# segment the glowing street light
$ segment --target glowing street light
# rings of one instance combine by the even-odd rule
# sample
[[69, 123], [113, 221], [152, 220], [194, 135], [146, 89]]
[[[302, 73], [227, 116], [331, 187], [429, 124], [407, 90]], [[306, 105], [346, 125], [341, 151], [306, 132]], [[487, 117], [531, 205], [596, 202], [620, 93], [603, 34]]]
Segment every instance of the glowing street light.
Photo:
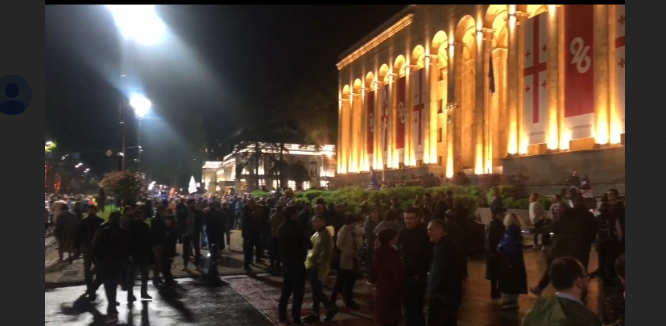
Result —
[[164, 23], [156, 13], [154, 5], [106, 5], [111, 12], [114, 18], [116, 25], [124, 38], [133, 40], [139, 43], [149, 45], [160, 43], [166, 34], [166, 27]]
[[129, 104], [133, 109], [136, 115], [137, 119], [142, 120], [145, 116], [150, 110], [152, 106], [152, 102], [143, 96], [136, 94], [130, 95]]
[[130, 95], [129, 104], [133, 109], [136, 117], [138, 121], [137, 138], [138, 149], [137, 168], [138, 172], [140, 172], [141, 166], [141, 154], [142, 150], [141, 143], [140, 131], [141, 127], [141, 121], [150, 110], [153, 104], [148, 99], [141, 95], [137, 94]]

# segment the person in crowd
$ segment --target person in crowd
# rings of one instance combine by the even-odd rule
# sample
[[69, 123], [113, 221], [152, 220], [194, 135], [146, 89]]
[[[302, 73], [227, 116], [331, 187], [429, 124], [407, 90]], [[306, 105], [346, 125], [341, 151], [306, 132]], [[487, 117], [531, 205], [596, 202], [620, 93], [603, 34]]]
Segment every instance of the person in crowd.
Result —
[[235, 215], [231, 208], [229, 202], [222, 203], [222, 209], [223, 219], [225, 227], [225, 234], [226, 248], [227, 252], [231, 252], [231, 230], [235, 228], [234, 223], [235, 225]]
[[242, 218], [243, 223], [242, 228], [243, 245], [244, 257], [244, 265], [246, 273], [252, 273], [251, 265], [256, 254], [256, 261], [261, 261], [260, 243], [259, 245], [261, 231], [259, 218], [255, 212], [256, 206], [255, 201], [251, 200], [243, 207]]
[[311, 225], [310, 225], [314, 212], [312, 208], [312, 205], [308, 203], [305, 203], [299, 215], [299, 220], [300, 226], [303, 230], [307, 230], [307, 232], [313, 233], [313, 229]]
[[187, 208], [180, 212], [181, 216], [179, 220], [185, 220], [185, 228], [183, 234], [183, 271], [185, 272], [189, 271], [188, 267], [190, 259], [190, 252], [193, 248], [194, 254], [194, 259], [195, 269], [197, 272], [201, 272], [200, 263], [201, 254], [199, 244], [200, 244], [199, 237], [203, 222], [203, 213], [196, 208], [196, 201], [191, 199], [187, 201]]
[[275, 209], [275, 213], [271, 215], [270, 219], [271, 231], [271, 241], [270, 266], [271, 270], [275, 271], [281, 269], [281, 258], [279, 244], [279, 229], [281, 225], [285, 222], [284, 209], [283, 205], [278, 205]]
[[68, 204], [66, 200], [65, 200], [58, 197], [54, 198], [56, 199], [53, 203], [51, 209], [52, 216], [51, 225], [55, 226], [56, 223], [58, 218], [62, 212], [62, 208], [66, 205]]
[[621, 254], [615, 262], [615, 267], [616, 273], [621, 282], [622, 286], [619, 292], [613, 295], [608, 296], [604, 304], [604, 312], [602, 320], [605, 324], [613, 326], [625, 326], [625, 274], [625, 254]]
[[299, 215], [296, 207], [287, 207], [284, 213], [286, 220], [279, 228], [278, 233], [279, 246], [282, 263], [283, 285], [282, 292], [278, 306], [279, 326], [287, 326], [287, 310], [290, 298], [293, 293], [292, 314], [293, 324], [297, 325], [301, 324], [301, 312], [307, 276], [305, 264], [306, 258], [308, 254], [308, 250], [312, 249], [312, 243], [306, 231], [300, 228], [299, 223]]
[[309, 252], [306, 259], [306, 267], [312, 290], [312, 314], [302, 320], [308, 324], [321, 322], [320, 311], [322, 303], [327, 311], [324, 321], [329, 322], [337, 315], [338, 310], [334, 302], [329, 301], [322, 288], [322, 283], [326, 281], [329, 273], [333, 250], [334, 245], [332, 232], [326, 228], [326, 222], [322, 216], [316, 215], [312, 218], [312, 227], [315, 231], [311, 238], [313, 247]]
[[208, 205], [208, 210], [205, 216], [206, 232], [208, 240], [209, 250], [209, 267], [206, 275], [213, 280], [219, 276], [218, 273], [217, 263], [220, 250], [223, 250], [225, 245], [224, 240], [225, 227], [223, 215], [216, 202], [210, 202]]
[[348, 309], [357, 309], [360, 307], [353, 299], [353, 289], [360, 273], [361, 258], [360, 253], [363, 248], [363, 234], [359, 229], [361, 218], [355, 215], [348, 215], [345, 221], [345, 225], [341, 228], [337, 238], [336, 245], [340, 252], [340, 261], [335, 284], [331, 294], [330, 302], [334, 304], [337, 302], [338, 293], [342, 292], [344, 302]]
[[[567, 205], [567, 203], [563, 201], [563, 196], [558, 194], [557, 194], [553, 196], [553, 197], [550, 209], [549, 210], [549, 217], [551, 222], [559, 219], [560, 215], [560, 206], [563, 205]], [[547, 235], [550, 236], [550, 234]]]
[[[558, 258], [570, 256], [575, 257], [586, 264], [589, 259], [589, 253], [591, 249], [591, 244], [596, 236], [596, 232], [594, 222], [594, 217], [587, 209], [583, 197], [576, 197], [577, 205], [573, 208], [569, 208], [564, 205], [560, 205], [560, 218], [549, 225], [534, 232], [552, 232], [554, 235], [546, 255], [547, 265]], [[550, 282], [549, 274], [547, 271], [542, 277], [537, 287], [530, 288], [530, 292], [534, 294], [540, 294], [547, 287]]]
[[583, 299], [586, 295], [589, 279], [584, 267], [579, 261], [571, 257], [562, 257], [556, 259], [550, 264], [549, 272], [553, 287], [558, 291], [552, 296], [538, 298], [533, 307], [525, 316], [522, 322], [522, 326], [540, 326], [544, 325], [555, 326], [567, 326], [571, 325], [588, 326], [602, 326], [601, 318], [583, 304]]
[[169, 209], [165, 218], [164, 217], [165, 225], [165, 230], [164, 241], [162, 244], [162, 254], [160, 258], [161, 269], [165, 285], [172, 285], [176, 283], [171, 272], [173, 261], [178, 255], [176, 247], [179, 233], [176, 226], [176, 218], [172, 211]]
[[133, 289], [135, 281], [135, 276], [138, 270], [141, 276], [141, 300], [150, 300], [153, 298], [148, 295], [149, 265], [149, 260], [152, 253], [152, 245], [150, 237], [151, 229], [144, 221], [143, 215], [144, 210], [136, 210], [134, 213], [134, 220], [130, 222], [127, 228], [130, 234], [130, 244], [131, 242], [130, 252], [132, 259], [129, 265], [129, 276], [127, 280], [128, 298], [128, 302], [133, 302], [137, 300], [133, 293]]
[[398, 222], [399, 216], [396, 210], [389, 210], [384, 214], [386, 214], [384, 219], [376, 228], [374, 232], [377, 234], [383, 230], [383, 229], [390, 228], [396, 229], [398, 231], [403, 228], [402, 227]]
[[64, 253], [67, 252], [68, 256], [68, 260], [71, 264], [73, 260], [73, 241], [76, 235], [77, 229], [79, 223], [77, 215], [70, 211], [69, 205], [62, 205], [60, 208], [60, 214], [56, 219], [54, 231], [54, 235], [58, 243], [58, 254], [60, 263], [64, 263]]
[[458, 312], [462, 302], [463, 290], [464, 270], [463, 265], [466, 265], [466, 256], [461, 248], [448, 234], [447, 226], [442, 220], [432, 220], [428, 226], [428, 235], [434, 246], [428, 282], [428, 295], [429, 299], [428, 320], [427, 326], [457, 326]]
[[165, 220], [168, 214], [166, 206], [159, 206], [156, 210], [156, 216], [151, 220], [150, 235], [150, 240], [154, 257], [153, 272], [153, 285], [160, 285], [160, 275], [162, 272], [161, 266], [163, 249], [164, 238], [167, 232], [167, 229]]
[[[91, 301], [95, 301], [97, 287], [94, 286], [93, 279], [94, 276], [92, 267], [94, 262], [92, 243], [98, 229], [104, 222], [104, 220], [97, 216], [97, 207], [94, 205], [90, 205], [88, 211], [88, 216], [80, 222], [74, 241], [74, 247], [75, 255], [83, 254], [83, 273], [87, 289], [86, 293]], [[110, 215], [117, 215], [118, 220], [120, 217], [120, 213], [115, 212]]]
[[[399, 229], [405, 227], [404, 222], [401, 218], [404, 214], [403, 210], [400, 205], [400, 201], [397, 197], [393, 197], [390, 201], [390, 205], [389, 210], [393, 212], [397, 219], [397, 224], [399, 225]], [[388, 216], [386, 213], [384, 216]]]
[[491, 214], [494, 218], [495, 216], [496, 215], [501, 215], [503, 219], [503, 217], [506, 210], [504, 208], [503, 198], [499, 187], [494, 187], [493, 190], [493, 197], [492, 201], [490, 205]]
[[[405, 291], [405, 276], [398, 249], [398, 231], [394, 229], [390, 228], [382, 230], [377, 236], [378, 240], [378, 246], [372, 262], [372, 266], [370, 274], [370, 282], [375, 285], [374, 303], [375, 303], [373, 319], [376, 324], [384, 326], [398, 326], [402, 320], [402, 303], [403, 295]], [[422, 310], [420, 315], [423, 316]]]
[[423, 313], [424, 309], [427, 285], [427, 277], [429, 270], [433, 250], [433, 246], [427, 234], [427, 225], [421, 224], [417, 215], [416, 208], [410, 207], [404, 213], [404, 222], [406, 227], [400, 230], [398, 235], [397, 244], [405, 277], [405, 282], [402, 301], [407, 325], [424, 326], [426, 322], [425, 317]]
[[132, 237], [130, 233], [126, 228], [122, 227], [117, 214], [113, 218], [109, 218], [108, 226], [102, 229], [97, 237], [95, 237], [92, 247], [93, 254], [95, 258], [95, 264], [104, 286], [107, 302], [107, 323], [116, 323], [118, 320], [118, 312], [116, 308], [116, 296], [118, 285], [120, 284], [122, 271], [127, 267], [127, 262], [132, 253]]
[[502, 307], [503, 310], [516, 310], [519, 308], [518, 301], [520, 294], [527, 294], [527, 275], [526, 268], [523, 256], [523, 250], [522, 223], [519, 217], [513, 213], [508, 213], [504, 221], [505, 231], [498, 246], [498, 251], [500, 255], [499, 284], [498, 290], [502, 293], [503, 300]]
[[621, 253], [625, 253], [625, 242], [626, 228], [625, 220], [626, 210], [625, 203], [620, 198], [619, 191], [616, 189], [612, 189], [607, 192], [608, 201], [611, 205], [610, 211], [614, 218], [616, 222], [616, 228], [618, 236], [620, 243], [620, 247]]
[[501, 240], [506, 228], [504, 224], [503, 214], [496, 210], [486, 230], [486, 279], [490, 281], [491, 289], [491, 299], [500, 299], [502, 296], [498, 286], [499, 277], [501, 262], [501, 258], [498, 249]]
[[372, 257], [374, 253], [375, 247], [375, 243], [377, 240], [376, 234], [374, 231], [381, 221], [380, 209], [379, 206], [375, 206], [375, 207], [371, 209], [370, 214], [366, 218], [364, 225], [363, 224], [364, 233], [367, 245], [366, 259], [365, 264], [369, 274], [372, 267]]
[[601, 276], [605, 284], [614, 285], [616, 278], [614, 265], [617, 258], [621, 254], [620, 241], [617, 228], [617, 224], [614, 216], [611, 212], [611, 204], [607, 202], [600, 204], [596, 218], [597, 226], [596, 248], [598, 259], [598, 266], [597, 270], [591, 273], [591, 277]]
[[[530, 219], [535, 229], [541, 229], [545, 226], [548, 225], [549, 221], [547, 218], [547, 212], [539, 201], [539, 196], [536, 192], [530, 195], [530, 200], [529, 213]], [[542, 249], [546, 250], [549, 244], [550, 240], [550, 233], [548, 232], [540, 233], [535, 231], [534, 238], [534, 248], [538, 250], [538, 249]], [[539, 245], [539, 235], [543, 236], [542, 237], [542, 245]]]

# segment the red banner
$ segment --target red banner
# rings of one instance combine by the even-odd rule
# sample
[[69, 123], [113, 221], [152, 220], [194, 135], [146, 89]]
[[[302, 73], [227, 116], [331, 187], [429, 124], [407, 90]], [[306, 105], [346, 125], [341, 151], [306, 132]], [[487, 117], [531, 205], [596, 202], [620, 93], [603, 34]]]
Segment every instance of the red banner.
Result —
[[368, 125], [366, 139], [367, 137], [367, 154], [372, 155], [374, 152], [374, 145], [375, 123], [375, 92], [369, 92], [366, 97], [367, 109], [367, 121]]
[[407, 116], [406, 105], [406, 77], [402, 77], [397, 80], [396, 87], [396, 141], [396, 149], [400, 150], [405, 148], [405, 124]]
[[594, 74], [593, 63], [594, 54], [593, 50], [594, 32], [594, 9], [593, 5], [564, 5], [565, 24], [565, 118], [579, 116], [594, 113]]

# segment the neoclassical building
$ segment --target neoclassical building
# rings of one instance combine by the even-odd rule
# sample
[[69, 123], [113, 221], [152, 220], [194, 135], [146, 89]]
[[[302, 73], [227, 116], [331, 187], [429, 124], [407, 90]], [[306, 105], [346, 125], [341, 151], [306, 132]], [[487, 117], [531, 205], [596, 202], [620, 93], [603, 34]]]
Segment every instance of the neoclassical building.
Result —
[[367, 171], [379, 170], [384, 178], [404, 174], [433, 173], [450, 177], [461, 170], [469, 174], [524, 174], [534, 185], [556, 185], [573, 171], [588, 175], [596, 182], [623, 186], [625, 177], [624, 148], [625, 122], [625, 5], [411, 5], [355, 45], [341, 56], [338, 64], [340, 108], [337, 173], [342, 182], [367, 182]]

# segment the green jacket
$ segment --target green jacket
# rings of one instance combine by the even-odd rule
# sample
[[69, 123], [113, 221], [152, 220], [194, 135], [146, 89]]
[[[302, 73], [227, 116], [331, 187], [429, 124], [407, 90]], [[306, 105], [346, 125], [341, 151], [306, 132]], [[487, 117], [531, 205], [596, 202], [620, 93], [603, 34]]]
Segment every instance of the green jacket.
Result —
[[533, 308], [528, 312], [523, 319], [521, 326], [602, 326], [601, 318], [588, 308], [580, 303], [575, 301], [554, 296], [538, 298]]
[[305, 264], [307, 269], [318, 268], [319, 270], [319, 278], [321, 282], [325, 282], [330, 271], [330, 265], [334, 248], [333, 237], [330, 227], [328, 228], [324, 227], [313, 235], [311, 239], [313, 247], [308, 253]]

